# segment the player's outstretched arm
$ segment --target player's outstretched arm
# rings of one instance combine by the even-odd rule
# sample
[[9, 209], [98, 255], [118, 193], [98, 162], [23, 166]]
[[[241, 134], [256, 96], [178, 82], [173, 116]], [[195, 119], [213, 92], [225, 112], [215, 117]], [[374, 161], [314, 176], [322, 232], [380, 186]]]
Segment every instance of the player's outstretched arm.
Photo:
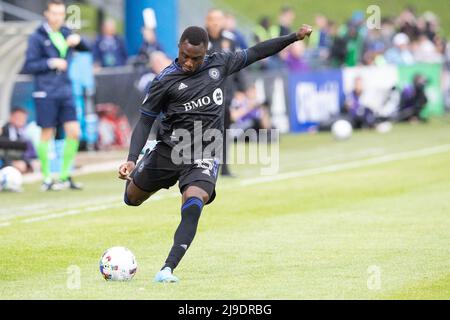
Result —
[[135, 164], [138, 158], [141, 151], [145, 145], [151, 130], [153, 124], [156, 117], [148, 116], [142, 113], [141, 116], [133, 131], [130, 143], [130, 147], [127, 162], [123, 163], [119, 168], [119, 179], [130, 180], [129, 175], [133, 170], [135, 168]]
[[307, 36], [309, 37], [312, 32], [312, 27], [308, 25], [303, 24], [298, 31], [289, 35], [279, 37], [275, 38], [259, 43], [254, 46], [249, 48], [247, 52], [247, 65], [275, 54], [279, 52], [289, 45], [296, 41], [303, 40]]

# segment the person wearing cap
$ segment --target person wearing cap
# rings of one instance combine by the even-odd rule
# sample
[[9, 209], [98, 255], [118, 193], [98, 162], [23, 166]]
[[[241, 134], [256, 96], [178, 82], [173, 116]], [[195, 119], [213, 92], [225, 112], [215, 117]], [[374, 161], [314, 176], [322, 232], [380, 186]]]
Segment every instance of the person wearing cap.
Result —
[[385, 56], [386, 61], [390, 64], [401, 65], [405, 65], [414, 64], [415, 60], [413, 55], [409, 48], [409, 42], [410, 44], [409, 37], [404, 33], [399, 33], [394, 36], [393, 41], [394, 46], [386, 51]]

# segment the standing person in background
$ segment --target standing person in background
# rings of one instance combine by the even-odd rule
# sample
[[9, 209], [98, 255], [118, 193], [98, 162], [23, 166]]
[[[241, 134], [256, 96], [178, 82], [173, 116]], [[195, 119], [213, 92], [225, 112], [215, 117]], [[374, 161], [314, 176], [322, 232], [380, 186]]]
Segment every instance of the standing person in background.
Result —
[[150, 60], [150, 57], [153, 52], [158, 51], [164, 52], [164, 51], [157, 39], [156, 34], [154, 29], [146, 27], [145, 26], [142, 30], [143, 38], [143, 42], [139, 50], [138, 55], [138, 59], [140, 63], [144, 64], [148, 64]]
[[225, 16], [225, 30], [233, 34], [235, 43], [236, 43], [236, 47], [243, 50], [248, 48], [248, 45], [244, 35], [236, 28], [237, 24], [236, 19], [234, 15], [230, 13], [226, 13]]
[[[206, 19], [206, 28], [209, 39], [209, 44], [206, 53], [211, 54], [215, 52], [236, 52], [236, 44], [231, 33], [224, 30], [225, 26], [225, 17], [223, 12], [217, 9], [213, 9], [208, 12]], [[241, 73], [236, 73], [227, 79], [227, 83], [225, 87], [225, 111], [224, 124], [225, 130], [230, 128], [231, 123], [230, 110], [230, 105], [236, 90], [243, 91], [245, 90], [244, 80]], [[228, 142], [229, 140], [225, 131], [223, 142], [224, 142], [223, 149], [223, 164], [221, 167], [221, 174], [225, 176], [232, 176], [227, 163], [227, 156]]]
[[328, 35], [328, 25], [329, 23], [327, 19], [324, 15], [318, 14], [315, 17], [315, 29], [319, 30], [318, 31], [314, 36], [312, 36], [309, 42], [309, 46], [315, 48], [324, 48], [326, 47], [328, 43], [327, 39]]
[[271, 27], [273, 31], [270, 33], [275, 34], [278, 36], [282, 36], [289, 35], [292, 31], [292, 25], [296, 17], [295, 12], [292, 7], [286, 6], [285, 6], [281, 9], [279, 17], [279, 24]]
[[[254, 39], [253, 39], [256, 44], [273, 38], [278, 36], [279, 32], [278, 32], [277, 28], [271, 28], [270, 23], [270, 18], [267, 16], [263, 16], [255, 27], [253, 33]], [[277, 67], [271, 64], [272, 60], [280, 60], [274, 56], [271, 56], [259, 61], [255, 65], [258, 69], [263, 70], [267, 70], [273, 67]], [[274, 32], [274, 34], [271, 33]]]
[[358, 26], [355, 22], [351, 21], [348, 23], [348, 27], [346, 35], [346, 50], [345, 65], [349, 67], [357, 66], [360, 62], [362, 57], [363, 43], [363, 38], [359, 31]]
[[172, 60], [164, 53], [160, 51], [156, 51], [151, 54], [149, 63], [148, 68], [144, 74], [140, 78], [137, 84], [138, 89], [145, 94], [147, 92], [151, 83], [156, 77], [156, 76], [172, 63]]
[[255, 26], [254, 31], [254, 39], [255, 43], [259, 43], [270, 39], [277, 36], [275, 35], [279, 34], [277, 33], [274, 35], [271, 34], [270, 19], [268, 16], [263, 16], [259, 21], [259, 23]]
[[[41, 163], [43, 178], [42, 191], [69, 189], [80, 189], [81, 187], [73, 181], [70, 175], [72, 165], [78, 151], [80, 131], [72, 90], [72, 85], [68, 75], [68, 67], [74, 50], [89, 51], [88, 45], [79, 36], [64, 26], [66, 10], [64, 2], [60, 0], [50, 0], [44, 13], [46, 20], [29, 38], [24, 68], [24, 72], [33, 74], [35, 79], [35, 91], [33, 95], [36, 109], [37, 123], [42, 129], [37, 151]], [[66, 136], [64, 144], [63, 161], [59, 179], [56, 183], [52, 180], [50, 168], [49, 149], [50, 141], [54, 136], [56, 126], [63, 124]]]
[[107, 67], [113, 67], [122, 66], [126, 64], [128, 56], [123, 38], [117, 35], [116, 27], [116, 23], [113, 19], [108, 19], [103, 23], [102, 28], [102, 34], [96, 39], [93, 50], [94, 59], [96, 66]]
[[[274, 25], [270, 27], [270, 33], [272, 37], [276, 37], [288, 35], [292, 32], [292, 25], [295, 19], [295, 11], [290, 6], [285, 6], [281, 8], [279, 16], [278, 25]], [[286, 51], [283, 51], [278, 54], [271, 57], [268, 61], [268, 69], [277, 69], [281, 68], [285, 65], [284, 60], [286, 56]]]

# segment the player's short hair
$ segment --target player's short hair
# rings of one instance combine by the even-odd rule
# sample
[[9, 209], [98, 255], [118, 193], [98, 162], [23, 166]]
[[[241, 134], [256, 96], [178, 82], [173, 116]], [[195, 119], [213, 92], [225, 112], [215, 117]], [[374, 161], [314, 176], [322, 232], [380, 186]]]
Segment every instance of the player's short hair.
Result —
[[292, 7], [288, 5], [284, 5], [281, 9], [280, 12], [283, 14], [290, 12], [293, 12], [294, 11], [293, 7]]
[[214, 7], [212, 8], [210, 8], [207, 13], [207, 15], [208, 15], [214, 12], [218, 12], [224, 15], [225, 15], [224, 11], [218, 8]]
[[25, 108], [18, 106], [14, 106], [11, 110], [11, 114], [13, 114], [17, 112], [19, 112], [23, 113], [28, 114], [28, 112]]
[[64, 5], [65, 7], [65, 4], [63, 0], [48, 0], [46, 4], [46, 9], [48, 10], [51, 5]]
[[187, 40], [191, 45], [197, 46], [203, 43], [206, 48], [208, 47], [209, 39], [206, 30], [200, 27], [195, 26], [191, 26], [187, 28], [183, 31], [183, 32], [180, 39], [180, 44]]

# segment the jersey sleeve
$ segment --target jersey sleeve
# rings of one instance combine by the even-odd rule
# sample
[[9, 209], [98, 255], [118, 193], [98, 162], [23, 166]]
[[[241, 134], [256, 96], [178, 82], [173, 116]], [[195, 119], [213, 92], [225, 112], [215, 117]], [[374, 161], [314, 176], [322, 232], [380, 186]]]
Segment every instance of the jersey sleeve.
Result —
[[152, 82], [150, 86], [142, 104], [140, 108], [141, 113], [151, 117], [157, 117], [162, 110], [165, 105], [166, 97], [166, 88], [157, 77]]
[[247, 66], [247, 62], [248, 58], [247, 55], [247, 49], [243, 50], [239, 50], [234, 52], [226, 52], [220, 53], [221, 59], [223, 59], [224, 65], [225, 63], [226, 71], [227, 75], [230, 75], [239, 71]]

